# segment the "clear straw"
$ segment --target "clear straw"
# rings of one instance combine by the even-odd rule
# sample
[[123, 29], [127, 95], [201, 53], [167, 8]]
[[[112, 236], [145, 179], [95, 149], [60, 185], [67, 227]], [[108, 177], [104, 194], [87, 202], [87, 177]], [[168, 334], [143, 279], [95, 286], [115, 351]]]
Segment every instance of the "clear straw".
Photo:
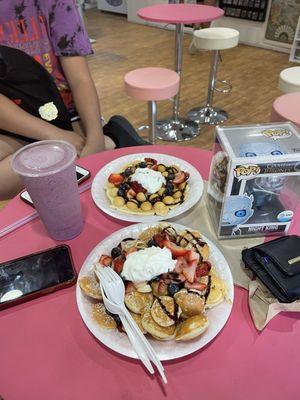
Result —
[[[16, 221], [10, 225], [0, 230], [0, 238], [1, 238], [12, 232], [17, 229], [31, 221], [35, 219], [39, 216], [36, 210], [30, 214]], [[79, 186], [79, 193], [85, 192], [87, 190], [91, 187], [91, 182], [89, 182]]]

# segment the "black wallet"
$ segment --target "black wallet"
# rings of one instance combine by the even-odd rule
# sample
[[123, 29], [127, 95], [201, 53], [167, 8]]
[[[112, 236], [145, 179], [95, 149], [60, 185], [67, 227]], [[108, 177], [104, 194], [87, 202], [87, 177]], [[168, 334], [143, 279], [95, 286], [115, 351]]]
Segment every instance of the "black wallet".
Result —
[[290, 303], [300, 298], [300, 237], [295, 235], [290, 235], [279, 238], [242, 251], [242, 259], [246, 266], [258, 277], [274, 296], [281, 302]]

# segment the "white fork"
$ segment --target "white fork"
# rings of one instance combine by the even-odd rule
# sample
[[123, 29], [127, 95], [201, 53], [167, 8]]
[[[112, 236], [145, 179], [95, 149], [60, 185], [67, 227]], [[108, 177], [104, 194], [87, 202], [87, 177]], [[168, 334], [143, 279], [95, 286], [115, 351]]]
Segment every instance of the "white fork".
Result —
[[140, 330], [133, 319], [126, 307], [124, 303], [125, 293], [125, 288], [124, 283], [122, 279], [112, 268], [108, 267], [98, 267], [97, 270], [100, 275], [101, 283], [105, 290], [107, 296], [110, 301], [114, 303], [121, 308], [132, 328], [143, 344], [146, 351], [149, 357], [156, 366], [161, 376], [164, 383], [166, 384], [167, 380], [165, 375], [163, 366], [151, 345]]

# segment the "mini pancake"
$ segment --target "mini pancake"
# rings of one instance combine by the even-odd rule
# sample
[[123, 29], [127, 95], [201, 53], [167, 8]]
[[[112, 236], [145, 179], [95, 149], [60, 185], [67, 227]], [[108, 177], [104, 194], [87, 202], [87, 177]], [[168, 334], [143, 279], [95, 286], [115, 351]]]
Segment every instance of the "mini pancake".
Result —
[[163, 327], [157, 324], [152, 317], [149, 309], [146, 309], [142, 316], [142, 325], [145, 330], [149, 333], [156, 338], [160, 340], [170, 340], [174, 338], [174, 334], [176, 330], [176, 326], [175, 325], [167, 327]]
[[103, 328], [108, 329], [116, 329], [117, 325], [113, 317], [108, 314], [107, 313], [105, 308], [103, 304], [102, 303], [98, 303], [93, 305], [92, 312], [92, 316], [96, 323]]
[[153, 302], [153, 297], [152, 293], [141, 293], [137, 291], [133, 291], [126, 294], [125, 295], [125, 303], [128, 309], [133, 312], [140, 315], [145, 308], [150, 308]]
[[155, 322], [162, 327], [166, 327], [171, 326], [175, 324], [177, 320], [177, 312], [178, 310], [173, 298], [169, 296], [161, 296], [155, 300], [151, 308], [151, 315]]
[[154, 235], [161, 232], [162, 228], [160, 226], [156, 226], [154, 227], [150, 227], [143, 231], [138, 237], [138, 239], [146, 243], [151, 239], [152, 239]]
[[95, 277], [89, 276], [82, 276], [78, 281], [80, 287], [84, 294], [94, 299], [98, 300], [102, 300], [101, 290], [100, 289], [99, 284], [96, 279]]
[[206, 300], [206, 304], [205, 304], [207, 308], [211, 308], [221, 303], [224, 299], [226, 291], [226, 288], [224, 283], [218, 276], [214, 274], [215, 275], [211, 275], [211, 279], [210, 290], [209, 294]]
[[178, 327], [175, 338], [176, 341], [185, 341], [193, 339], [200, 335], [207, 329], [208, 325], [208, 318], [203, 314], [199, 315], [197, 315], [189, 318], [181, 323]]
[[180, 233], [180, 237], [178, 239], [178, 243], [181, 247], [192, 248], [196, 251], [201, 255], [203, 261], [207, 261], [209, 257], [209, 247], [206, 242], [202, 239], [200, 232], [196, 231], [184, 231]]
[[[130, 311], [129, 311], [132, 317], [143, 334], [146, 334], [147, 332], [142, 325], [142, 316], [140, 314], [136, 314]], [[124, 331], [125, 331], [123, 327], [122, 325], [123, 332]]]
[[205, 305], [205, 298], [198, 294], [197, 292], [189, 291], [185, 289], [182, 289], [174, 295], [174, 298], [176, 302], [182, 311], [183, 314], [185, 318], [191, 317], [195, 315], [198, 315], [202, 313]]

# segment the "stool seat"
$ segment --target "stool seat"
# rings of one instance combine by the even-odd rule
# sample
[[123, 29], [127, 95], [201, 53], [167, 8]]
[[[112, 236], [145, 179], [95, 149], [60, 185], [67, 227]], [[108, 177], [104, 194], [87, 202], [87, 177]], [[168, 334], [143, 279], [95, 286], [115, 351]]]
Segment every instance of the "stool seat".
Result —
[[292, 122], [300, 128], [300, 92], [291, 93], [285, 94], [277, 98], [273, 103], [271, 116], [270, 118], [271, 122], [275, 122], [290, 121]]
[[177, 94], [179, 87], [179, 75], [174, 71], [165, 68], [153, 67], [148, 67], [134, 70], [127, 73], [124, 78], [125, 86], [125, 90], [128, 95], [139, 100], [153, 101], [169, 99]]
[[227, 49], [232, 48], [238, 45], [239, 37], [239, 31], [231, 28], [219, 27], [212, 28], [207, 28], [194, 31], [193, 43], [198, 49], [205, 50], [223, 50]]
[[300, 92], [300, 66], [295, 66], [297, 67], [292, 67], [282, 70], [279, 77], [279, 81], [278, 86], [281, 91], [285, 93]]

